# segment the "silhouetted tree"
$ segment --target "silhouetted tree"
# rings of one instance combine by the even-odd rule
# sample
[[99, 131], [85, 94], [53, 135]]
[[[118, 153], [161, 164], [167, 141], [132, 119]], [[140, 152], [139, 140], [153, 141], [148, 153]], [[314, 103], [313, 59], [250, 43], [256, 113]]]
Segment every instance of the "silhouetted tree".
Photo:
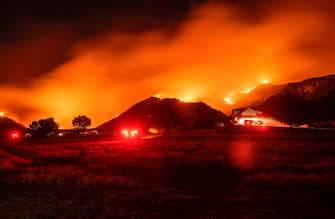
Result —
[[79, 130], [84, 130], [90, 126], [91, 124], [91, 119], [84, 115], [80, 115], [76, 117], [72, 120], [72, 124], [74, 128], [74, 129]]
[[40, 119], [39, 121], [33, 121], [29, 126], [30, 133], [35, 137], [45, 137], [55, 135], [58, 131], [59, 126], [58, 125], [54, 120], [54, 118], [48, 118], [44, 119]]

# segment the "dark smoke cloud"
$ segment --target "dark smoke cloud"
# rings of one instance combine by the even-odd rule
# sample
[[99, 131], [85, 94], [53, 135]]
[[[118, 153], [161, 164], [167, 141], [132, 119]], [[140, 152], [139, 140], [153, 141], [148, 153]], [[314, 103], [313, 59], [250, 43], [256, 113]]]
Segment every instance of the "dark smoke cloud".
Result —
[[161, 29], [172, 32], [181, 21], [186, 18], [189, 10], [203, 1], [179, 1], [175, 0], [165, 1], [155, 1], [151, 0], [139, 1], [126, 1], [122, 0], [112, 1], [98, 1], [87, 3], [80, 1], [68, 1], [60, 0], [58, 1], [27, 1], [23, 2], [7, 1], [3, 1], [0, 10], [0, 71], [3, 76], [0, 84], [26, 85], [61, 65], [63, 63], [68, 60], [71, 49], [77, 42], [107, 33], [111, 34], [115, 33], [118, 34], [122, 33], [135, 34], [140, 33], [154, 29]]

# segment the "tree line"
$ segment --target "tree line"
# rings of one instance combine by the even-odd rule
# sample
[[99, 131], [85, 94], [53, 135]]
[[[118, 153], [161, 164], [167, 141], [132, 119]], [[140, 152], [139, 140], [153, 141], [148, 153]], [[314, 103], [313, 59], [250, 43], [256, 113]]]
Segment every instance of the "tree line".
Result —
[[[29, 133], [34, 137], [45, 137], [52, 136], [57, 134], [59, 130], [59, 125], [55, 122], [54, 118], [50, 117], [51, 118], [47, 118], [34, 121], [29, 125]], [[74, 131], [80, 132], [85, 130], [89, 127], [91, 126], [91, 119], [84, 115], [79, 115], [72, 120], [72, 124], [74, 129]]]

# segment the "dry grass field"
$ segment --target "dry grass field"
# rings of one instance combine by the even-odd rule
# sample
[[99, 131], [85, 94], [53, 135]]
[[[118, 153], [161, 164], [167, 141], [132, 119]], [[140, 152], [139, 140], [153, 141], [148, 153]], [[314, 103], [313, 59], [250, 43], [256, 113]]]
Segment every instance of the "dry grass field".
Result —
[[214, 131], [185, 132], [168, 136], [135, 140], [117, 140], [105, 138], [97, 139], [74, 139], [32, 140], [14, 144], [2, 145], [0, 149], [0, 218], [20, 218], [24, 219], [43, 218], [177, 218], [329, 218], [335, 218], [334, 200], [335, 196], [335, 133], [324, 131], [284, 131], [262, 130], [255, 132], [234, 132], [218, 134]]

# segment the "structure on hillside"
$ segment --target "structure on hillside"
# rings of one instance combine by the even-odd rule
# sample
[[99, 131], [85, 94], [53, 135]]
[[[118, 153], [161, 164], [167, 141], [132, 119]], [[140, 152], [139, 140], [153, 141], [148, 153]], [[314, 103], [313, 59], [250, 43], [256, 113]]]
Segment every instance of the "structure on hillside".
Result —
[[241, 108], [233, 109], [232, 112], [231, 116], [234, 117], [255, 117], [260, 116], [264, 113], [260, 111], [259, 111], [254, 108], [250, 107], [244, 107], [246, 108]]

